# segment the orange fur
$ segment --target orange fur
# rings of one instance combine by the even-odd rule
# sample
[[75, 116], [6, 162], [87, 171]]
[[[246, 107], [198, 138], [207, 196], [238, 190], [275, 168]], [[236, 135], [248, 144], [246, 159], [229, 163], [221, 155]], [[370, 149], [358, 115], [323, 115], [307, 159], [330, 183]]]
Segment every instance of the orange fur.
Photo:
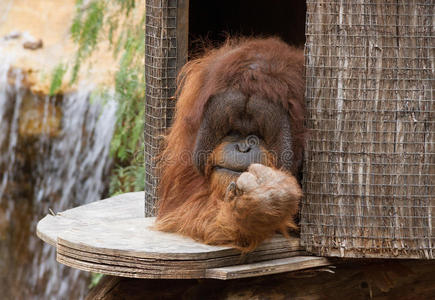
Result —
[[[246, 251], [251, 250], [263, 240], [271, 236], [277, 230], [286, 231], [287, 227], [295, 227], [292, 218], [297, 212], [298, 201], [302, 194], [296, 181], [290, 174], [276, 182], [274, 188], [280, 185], [288, 186], [294, 195], [286, 196], [286, 201], [281, 201], [278, 196], [273, 207], [267, 205], [253, 193], [234, 196], [232, 201], [224, 201], [228, 184], [237, 179], [229, 177], [203, 176], [195, 168], [192, 161], [193, 148], [200, 125], [205, 104], [210, 97], [229, 88], [237, 89], [246, 95], [258, 95], [280, 105], [289, 114], [292, 132], [294, 160], [301, 160], [305, 133], [303, 91], [304, 93], [303, 66], [303, 54], [301, 50], [289, 46], [275, 37], [266, 39], [250, 39], [228, 40], [221, 48], [207, 51], [205, 55], [186, 64], [180, 74], [175, 117], [173, 125], [165, 140], [165, 145], [158, 162], [162, 173], [159, 189], [158, 213], [156, 227], [161, 230], [180, 233], [209, 244], [230, 245]], [[269, 153], [266, 165], [273, 166], [273, 155]], [[246, 68], [253, 63], [260, 65], [257, 69]], [[214, 158], [219, 159], [219, 148], [213, 152]], [[262, 186], [260, 192], [272, 187]], [[293, 169], [288, 171], [294, 173], [299, 170]]]

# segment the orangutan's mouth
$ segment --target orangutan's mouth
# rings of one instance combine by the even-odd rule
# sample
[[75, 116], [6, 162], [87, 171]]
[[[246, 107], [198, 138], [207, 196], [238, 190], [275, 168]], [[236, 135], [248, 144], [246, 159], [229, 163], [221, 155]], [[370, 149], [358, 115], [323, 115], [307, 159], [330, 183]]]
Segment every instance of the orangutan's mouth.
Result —
[[215, 166], [214, 169], [214, 171], [219, 172], [224, 172], [228, 174], [228, 175], [235, 176], [239, 176], [244, 172], [247, 170], [236, 169], [232, 169], [225, 167], [219, 166]]

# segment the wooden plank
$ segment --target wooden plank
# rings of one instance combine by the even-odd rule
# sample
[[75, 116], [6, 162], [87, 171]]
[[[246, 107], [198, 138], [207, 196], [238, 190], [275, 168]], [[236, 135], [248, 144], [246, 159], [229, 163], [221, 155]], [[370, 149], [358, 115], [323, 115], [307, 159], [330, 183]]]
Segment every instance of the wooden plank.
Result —
[[189, 23], [189, 0], [178, 0], [177, 3], [177, 75], [182, 67], [187, 61], [188, 55], [188, 45]]
[[[144, 193], [128, 193], [68, 210], [53, 216], [49, 215], [39, 222], [37, 228], [38, 236], [45, 241], [57, 247], [57, 262], [79, 269], [111, 275], [136, 278], [173, 279], [202, 278], [215, 276], [211, 278], [227, 279], [233, 276], [254, 276], [269, 273], [283, 272], [292, 268], [283, 264], [279, 259], [305, 255], [301, 248], [299, 239], [295, 237], [288, 239], [279, 234], [263, 243], [252, 252], [247, 254], [242, 254], [238, 250], [228, 247], [207, 245], [177, 234], [161, 232], [153, 229], [155, 218], [145, 218], [143, 210]], [[303, 260], [299, 264], [293, 263], [293, 268], [301, 267], [306, 268], [308, 263]], [[219, 268], [235, 266], [239, 264], [239, 268], [234, 271]], [[255, 263], [272, 260], [272, 264], [257, 265]]]
[[261, 276], [305, 269], [331, 265], [331, 262], [327, 259], [322, 257], [304, 256], [293, 257], [280, 259], [270, 260], [262, 262], [233, 266], [208, 269], [205, 276], [206, 278], [227, 280], [228, 279], [235, 279]]
[[[185, 237], [178, 234], [162, 232], [152, 229], [154, 222], [154, 218], [135, 218], [133, 219], [126, 219], [119, 221], [107, 221], [99, 223], [97, 227], [93, 224], [80, 226], [72, 228], [59, 234], [58, 239], [58, 244], [85, 251], [112, 255], [175, 260], [197, 260], [215, 257], [220, 257], [228, 255], [237, 255], [241, 253], [237, 250], [229, 247], [217, 246], [212, 246], [197, 242], [188, 237]], [[257, 248], [257, 250], [268, 249], [279, 247], [295, 247], [299, 245], [299, 239], [287, 240], [282, 235], [277, 235], [272, 239], [264, 243]]]
[[218, 267], [230, 265], [236, 265], [280, 258], [301, 255], [306, 255], [306, 253], [298, 250], [292, 251], [288, 251], [280, 249], [273, 250], [259, 251], [252, 255], [234, 255], [217, 258], [213, 258], [202, 260], [172, 260], [148, 259], [133, 257], [114, 256], [78, 250], [67, 247], [62, 245], [58, 245], [57, 252], [60, 255], [65, 255], [76, 259], [97, 263], [110, 264], [133, 267], [154, 268], [169, 268], [177, 270], [180, 269], [193, 268], [202, 269]]
[[144, 192], [136, 192], [134, 193], [127, 193], [102, 200], [64, 211], [55, 215], [48, 215], [38, 222], [37, 227], [37, 236], [52, 246], [56, 245], [58, 235], [62, 232], [66, 231], [72, 228], [88, 225], [95, 225], [106, 220], [120, 220], [132, 218], [144, 218], [143, 208], [145, 195]]
[[154, 218], [137, 218], [128, 220], [108, 222], [102, 223], [97, 226], [83, 226], [63, 232], [58, 236], [58, 243], [73, 248], [91, 252], [102, 253], [117, 256], [121, 255], [144, 258], [169, 259], [175, 260], [202, 259], [215, 256], [220, 256], [234, 252], [235, 250], [228, 247], [216, 247], [203, 244], [196, 242], [189, 238], [175, 234], [162, 232], [154, 230], [150, 227], [154, 224]]
[[[229, 279], [259, 276], [297, 270], [321, 266], [319, 262], [302, 262], [297, 265], [294, 261], [292, 266], [286, 266], [278, 260], [269, 260], [262, 265], [258, 263], [238, 266], [240, 270], [233, 274], [222, 268], [217, 268], [209, 269], [199, 268], [186, 264], [184, 269], [179, 269], [168, 266], [149, 265], [119, 264], [110, 261], [106, 261], [91, 259], [94, 261], [83, 260], [83, 256], [78, 256], [63, 252], [58, 252], [57, 258], [58, 262], [81, 270], [100, 273], [107, 275], [111, 275], [125, 277], [152, 279], [185, 279], [200, 278]], [[304, 256], [297, 256], [294, 258], [299, 258]], [[292, 255], [299, 255], [297, 252]], [[245, 271], [250, 269], [250, 272]], [[255, 266], [256, 270], [253, 269]]]
[[72, 259], [67, 256], [58, 256], [57, 261], [63, 264], [80, 270], [99, 273], [108, 275], [133, 278], [152, 279], [185, 279], [204, 278], [204, 270], [200, 269], [194, 270], [185, 270], [178, 272], [167, 272], [157, 269], [152, 269], [152, 270], [140, 268], [130, 268], [121, 266], [101, 264], [94, 264], [90, 262], [75, 260], [77, 259]]
[[[180, 265], [176, 267], [170, 264], [148, 263], [150, 264], [142, 263], [134, 264], [133, 262], [129, 262], [107, 259], [100, 257], [85, 256], [80, 253], [68, 252], [61, 250], [57, 252], [57, 260], [62, 263], [72, 267], [82, 269], [82, 265], [87, 267], [83, 270], [97, 272], [109, 275], [113, 275], [115, 274], [106, 272], [116, 270], [118, 276], [129, 277], [129, 274], [134, 273], [140, 274], [134, 277], [137, 278], [204, 278], [207, 268], [186, 262], [184, 265]], [[222, 260], [215, 263], [215, 265], [230, 265], [231, 260]], [[299, 252], [293, 252], [286, 254], [290, 256], [298, 256], [304, 253]], [[269, 260], [268, 256], [264, 256], [262, 259]], [[190, 275], [195, 277], [185, 277]]]
[[332, 264], [324, 258], [297, 256], [295, 259], [301, 258], [307, 261], [286, 261], [292, 258], [281, 259], [251, 264], [228, 267], [208, 269], [181, 269], [165, 268], [153, 266], [143, 267], [131, 267], [123, 265], [108, 264], [102, 263], [95, 263], [88, 261], [78, 260], [74, 257], [62, 254], [58, 254], [57, 260], [61, 263], [81, 270], [100, 273], [108, 275], [134, 278], [153, 279], [181, 279], [206, 278], [226, 280], [231, 279], [253, 277], [318, 267]]

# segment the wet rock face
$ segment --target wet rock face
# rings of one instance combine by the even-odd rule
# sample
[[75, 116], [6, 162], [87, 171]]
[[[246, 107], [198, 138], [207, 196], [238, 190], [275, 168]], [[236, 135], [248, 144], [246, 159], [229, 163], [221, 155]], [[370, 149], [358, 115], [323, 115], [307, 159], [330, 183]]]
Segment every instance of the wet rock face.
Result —
[[[63, 95], [57, 95], [52, 97], [42, 94], [36, 94], [29, 89], [31, 82], [29, 82], [29, 74], [19, 69], [11, 68], [7, 72], [7, 83], [10, 87], [19, 86], [20, 90], [15, 92], [12, 87], [6, 92], [5, 97], [12, 99], [16, 99], [20, 96], [20, 107], [18, 120], [19, 122], [19, 135], [24, 138], [43, 136], [55, 137], [61, 132], [61, 121], [62, 117], [61, 108], [61, 102]], [[3, 119], [12, 117], [14, 107], [5, 103], [2, 108], [10, 111], [4, 114]]]
[[[36, 222], [48, 213], [48, 207], [56, 212], [99, 199], [107, 181], [107, 173], [110, 166], [109, 147], [115, 121], [116, 105], [114, 101], [87, 101], [94, 87], [113, 87], [118, 64], [110, 50], [110, 41], [101, 41], [96, 52], [82, 66], [76, 85], [71, 87], [63, 82], [57, 97], [49, 97], [52, 71], [60, 64], [73, 63], [76, 48], [68, 33], [76, 10], [75, 0], [58, 0], [54, 1], [40, 0], [12, 0], [0, 6], [1, 16], [0, 39], [0, 299], [81, 299], [87, 291], [87, 274], [64, 267], [56, 262], [54, 250], [37, 239], [35, 233]], [[141, 16], [144, 5], [142, 0], [137, 6]], [[64, 78], [68, 79], [70, 74], [66, 73]]]
[[[23, 112], [21, 113], [19, 125], [19, 135], [22, 137], [28, 137], [39, 136], [43, 134], [43, 133], [49, 135], [50, 137], [54, 137], [58, 135], [60, 131], [60, 122], [61, 118], [60, 108], [55, 106], [51, 104], [37, 103], [24, 103]], [[43, 122], [43, 116], [46, 115], [46, 120], [47, 121]]]
[[50, 208], [55, 212], [100, 199], [105, 188], [110, 162], [108, 154], [116, 117], [116, 103], [110, 99], [100, 99], [95, 96], [89, 101], [91, 87], [83, 86], [78, 91], [52, 97], [34, 94], [25, 86], [26, 76], [18, 70], [10, 69], [10, 65], [0, 65], [0, 265], [0, 291], [4, 291], [1, 299], [82, 299], [87, 292], [88, 274], [61, 265], [56, 262], [54, 249], [38, 239], [35, 233], [37, 221], [47, 214]]
[[22, 138], [44, 136], [55, 137], [59, 135], [61, 130], [61, 109], [60, 104], [55, 101], [50, 101], [46, 99], [42, 99], [28, 92], [24, 96], [19, 119], [19, 134]]

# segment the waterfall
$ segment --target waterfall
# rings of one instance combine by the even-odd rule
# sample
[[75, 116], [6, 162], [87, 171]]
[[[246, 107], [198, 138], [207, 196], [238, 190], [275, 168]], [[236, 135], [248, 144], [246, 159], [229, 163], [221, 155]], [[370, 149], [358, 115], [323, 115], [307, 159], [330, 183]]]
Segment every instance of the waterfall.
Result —
[[109, 149], [116, 119], [117, 104], [112, 93], [100, 97], [92, 94], [93, 87], [82, 83], [75, 92], [68, 93], [62, 96], [40, 96], [32, 94], [23, 84], [24, 74], [20, 71], [11, 68], [12, 59], [2, 57], [0, 68], [0, 289], [3, 299], [79, 299], [84, 297], [89, 283], [87, 279], [88, 274], [64, 266], [56, 262], [54, 248], [38, 240], [35, 233], [37, 223], [50, 209], [57, 212], [100, 199], [106, 186], [110, 162]]

